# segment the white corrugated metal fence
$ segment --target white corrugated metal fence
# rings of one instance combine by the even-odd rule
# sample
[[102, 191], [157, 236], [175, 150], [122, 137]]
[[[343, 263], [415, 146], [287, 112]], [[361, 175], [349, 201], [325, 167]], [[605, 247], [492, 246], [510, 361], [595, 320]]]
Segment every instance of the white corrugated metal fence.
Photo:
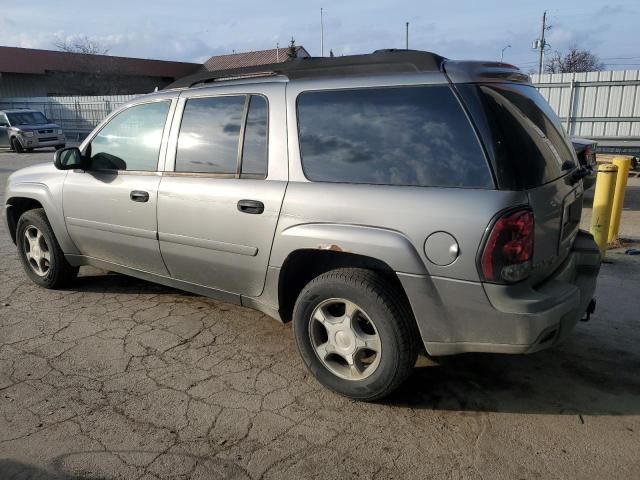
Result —
[[569, 134], [584, 137], [599, 139], [640, 139], [640, 70], [627, 70], [625, 71], [610, 71], [577, 73], [532, 75], [533, 82], [561, 119]]

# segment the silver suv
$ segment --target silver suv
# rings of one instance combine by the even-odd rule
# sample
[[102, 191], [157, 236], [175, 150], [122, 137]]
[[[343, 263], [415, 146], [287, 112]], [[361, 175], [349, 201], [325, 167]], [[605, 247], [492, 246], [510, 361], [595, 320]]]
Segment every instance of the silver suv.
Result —
[[257, 309], [283, 322], [292, 321], [297, 345], [307, 368], [328, 388], [356, 399], [373, 400], [389, 394], [410, 375], [420, 349], [433, 356], [473, 352], [530, 353], [555, 344], [596, 304], [592, 301], [601, 254], [589, 234], [579, 230], [583, 190], [575, 153], [555, 114], [519, 69], [500, 63], [450, 61], [434, 54], [414, 51], [380, 51], [369, 55], [303, 59], [266, 67], [193, 75], [161, 92], [139, 97], [112, 114], [78, 147], [57, 151], [53, 164], [24, 168], [9, 178], [5, 218], [28, 277], [41, 286], [54, 289], [72, 281], [81, 265], [92, 265]]
[[62, 129], [59, 125], [51, 122], [39, 111], [27, 109], [0, 110], [0, 147], [8, 147], [18, 153], [29, 152], [36, 148], [51, 147], [58, 149], [64, 148], [66, 144], [66, 138]]

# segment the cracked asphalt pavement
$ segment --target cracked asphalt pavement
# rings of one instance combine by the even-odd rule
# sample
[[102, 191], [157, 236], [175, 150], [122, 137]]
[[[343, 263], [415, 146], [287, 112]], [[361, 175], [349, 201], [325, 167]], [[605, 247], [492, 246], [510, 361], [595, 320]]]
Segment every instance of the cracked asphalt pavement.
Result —
[[[465, 355], [432, 361], [422, 357], [411, 379], [391, 398], [379, 404], [356, 403], [323, 389], [307, 372], [299, 359], [290, 326], [280, 324], [257, 312], [115, 274], [84, 267], [74, 287], [60, 291], [43, 290], [27, 280], [3, 223], [0, 238], [0, 479], [260, 479], [291, 478], [436, 479], [640, 478], [640, 334], [638, 310], [640, 260], [617, 251], [609, 253], [613, 262], [604, 265], [597, 289], [598, 309], [591, 322], [578, 324], [574, 335], [561, 346], [529, 356]], [[7, 176], [18, 167], [51, 160], [51, 152], [17, 155], [0, 151], [0, 186], [2, 197]], [[623, 235], [629, 218], [638, 222], [638, 186], [623, 217]]]

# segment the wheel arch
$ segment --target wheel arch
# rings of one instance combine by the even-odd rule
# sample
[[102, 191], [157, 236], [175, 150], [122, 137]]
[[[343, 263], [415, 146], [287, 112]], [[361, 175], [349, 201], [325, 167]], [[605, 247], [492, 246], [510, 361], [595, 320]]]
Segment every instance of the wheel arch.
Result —
[[309, 249], [298, 249], [291, 252], [284, 261], [280, 270], [278, 278], [278, 308], [280, 319], [284, 322], [288, 322], [292, 319], [293, 308], [298, 297], [303, 288], [313, 279], [329, 271], [341, 268], [361, 268], [375, 271], [394, 287], [407, 303], [411, 311], [411, 307], [403, 287], [394, 270], [384, 261], [361, 254], [331, 250]]
[[33, 182], [27, 182], [10, 185], [5, 202], [5, 219], [14, 245], [16, 241], [16, 232], [18, 220], [23, 213], [34, 208], [43, 208], [58, 242], [61, 248], [64, 253], [78, 253], [78, 251], [68, 234], [64, 220], [64, 216], [62, 211], [61, 190], [60, 195], [54, 196], [46, 184]]
[[428, 274], [427, 268], [410, 240], [400, 232], [376, 227], [344, 224], [322, 223], [304, 223], [286, 228], [277, 234], [270, 261], [270, 267], [281, 268], [278, 277], [277, 302], [281, 320], [289, 321], [295, 300], [302, 289], [312, 278], [335, 268], [354, 267], [368, 268], [380, 273], [397, 287], [406, 298], [405, 294], [396, 273]]

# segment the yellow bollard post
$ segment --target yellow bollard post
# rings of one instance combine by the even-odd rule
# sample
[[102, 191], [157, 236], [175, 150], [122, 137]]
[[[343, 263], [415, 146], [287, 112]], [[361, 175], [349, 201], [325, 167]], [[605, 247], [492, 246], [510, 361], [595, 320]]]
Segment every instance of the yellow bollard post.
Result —
[[608, 235], [608, 243], [617, 242], [620, 223], [626, 189], [629, 170], [630, 171], [631, 157], [620, 157], [615, 157], [612, 163], [618, 167], [616, 179], [611, 218]]
[[606, 251], [613, 199], [615, 191], [615, 184], [618, 167], [612, 164], [604, 164], [599, 166], [596, 181], [593, 204], [591, 228], [591, 232], [600, 250], [603, 259]]

